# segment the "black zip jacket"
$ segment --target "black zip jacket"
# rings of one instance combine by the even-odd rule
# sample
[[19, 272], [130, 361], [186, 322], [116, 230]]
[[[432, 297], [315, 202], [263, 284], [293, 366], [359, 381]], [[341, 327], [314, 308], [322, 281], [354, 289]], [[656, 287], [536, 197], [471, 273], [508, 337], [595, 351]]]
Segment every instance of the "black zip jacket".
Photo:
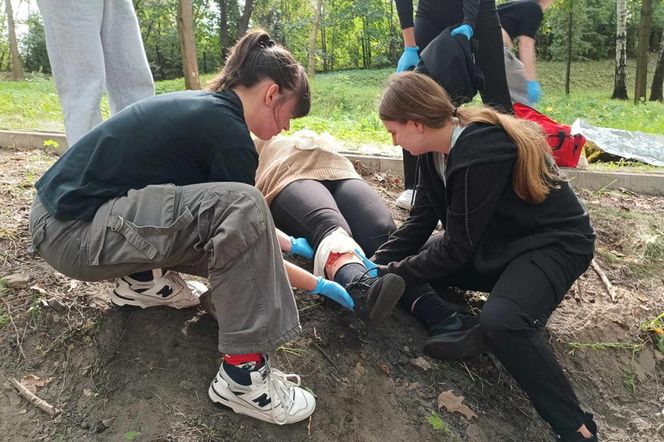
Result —
[[[374, 255], [375, 263], [387, 266], [387, 272], [398, 274], [409, 284], [428, 282], [445, 277], [470, 261], [479, 272], [488, 276], [497, 276], [516, 257], [526, 252], [547, 247], [557, 247], [570, 253], [593, 254], [595, 234], [586, 211], [567, 182], [561, 182], [558, 187], [551, 190], [545, 201], [540, 204], [531, 204], [519, 198], [513, 190], [512, 176], [516, 158], [516, 146], [500, 126], [474, 123], [468, 126], [459, 137], [449, 155], [445, 172], [447, 186], [435, 169], [433, 153], [428, 153], [419, 157], [420, 176], [414, 205], [407, 220]], [[420, 249], [430, 237], [439, 220], [444, 224], [444, 233], [436, 236], [432, 244], [422, 251]]]

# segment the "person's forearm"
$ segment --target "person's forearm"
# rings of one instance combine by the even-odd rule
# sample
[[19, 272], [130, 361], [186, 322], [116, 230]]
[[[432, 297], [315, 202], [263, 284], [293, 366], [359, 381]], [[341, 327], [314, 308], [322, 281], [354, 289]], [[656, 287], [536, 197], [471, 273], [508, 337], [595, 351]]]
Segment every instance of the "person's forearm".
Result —
[[531, 81], [537, 80], [536, 67], [536, 60], [534, 40], [530, 39], [527, 40], [522, 37], [519, 41], [519, 60], [523, 63], [524, 67], [524, 73], [526, 80]]
[[417, 46], [416, 44], [414, 32], [414, 27], [409, 27], [402, 30], [402, 33], [405, 47], [413, 47]]
[[285, 260], [284, 263], [288, 278], [290, 282], [291, 286], [308, 291], [309, 292], [313, 291], [316, 286], [317, 282], [316, 276], [301, 268]]
[[292, 245], [291, 243], [290, 236], [286, 234], [278, 229], [275, 228], [276, 233], [279, 245], [282, 252], [290, 253]]

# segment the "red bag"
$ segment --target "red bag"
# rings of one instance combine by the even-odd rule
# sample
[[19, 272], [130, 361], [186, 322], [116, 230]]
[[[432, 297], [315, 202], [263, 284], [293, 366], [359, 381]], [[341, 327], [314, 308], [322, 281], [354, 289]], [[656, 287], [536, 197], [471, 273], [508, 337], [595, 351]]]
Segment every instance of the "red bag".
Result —
[[543, 130], [548, 142], [552, 149], [553, 156], [557, 165], [563, 167], [576, 167], [583, 147], [586, 141], [585, 137], [581, 134], [571, 135], [571, 126], [558, 123], [541, 113], [530, 107], [520, 103], [514, 103], [513, 107], [515, 116], [518, 118], [529, 120], [538, 124]]

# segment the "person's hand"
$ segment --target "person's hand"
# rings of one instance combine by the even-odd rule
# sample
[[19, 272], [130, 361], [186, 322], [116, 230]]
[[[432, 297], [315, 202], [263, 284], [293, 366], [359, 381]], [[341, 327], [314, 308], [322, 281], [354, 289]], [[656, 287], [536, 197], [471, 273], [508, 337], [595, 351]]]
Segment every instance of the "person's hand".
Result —
[[468, 41], [472, 38], [473, 34], [473, 29], [470, 25], [466, 24], [462, 24], [451, 31], [451, 35], [454, 36], [462, 35], [466, 37]]
[[532, 81], [527, 81], [527, 92], [528, 96], [529, 104], [532, 105], [536, 104], [541, 98], [542, 92], [540, 83], [534, 80]]
[[398, 62], [397, 69], [397, 73], [405, 71], [411, 68], [416, 66], [420, 60], [419, 54], [418, 53], [419, 49], [417, 46], [411, 47], [406, 46], [404, 51]]
[[361, 249], [355, 249], [355, 252], [358, 256], [362, 260], [365, 267], [370, 271], [368, 273], [370, 277], [375, 277], [379, 276], [379, 266], [366, 257]]
[[291, 249], [290, 253], [301, 256], [307, 259], [312, 259], [314, 255], [313, 249], [305, 238], [298, 238], [290, 237]]
[[331, 299], [346, 308], [354, 311], [354, 301], [345, 289], [339, 284], [333, 281], [327, 280], [319, 276], [317, 279], [316, 287], [310, 292], [313, 294], [318, 294]]

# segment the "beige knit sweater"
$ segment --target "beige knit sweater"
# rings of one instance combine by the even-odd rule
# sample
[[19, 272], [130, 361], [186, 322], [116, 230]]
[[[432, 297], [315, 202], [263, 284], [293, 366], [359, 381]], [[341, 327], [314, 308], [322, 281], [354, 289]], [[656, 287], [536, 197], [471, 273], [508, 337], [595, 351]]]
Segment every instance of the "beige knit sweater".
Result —
[[264, 195], [268, 204], [289, 184], [295, 181], [305, 179], [320, 180], [362, 179], [357, 173], [349, 160], [333, 151], [334, 147], [338, 142], [328, 134], [319, 135], [311, 131], [303, 130], [290, 135], [282, 135], [275, 137], [268, 141], [255, 140], [256, 149], [259, 154], [259, 164], [256, 174], [256, 186]]

